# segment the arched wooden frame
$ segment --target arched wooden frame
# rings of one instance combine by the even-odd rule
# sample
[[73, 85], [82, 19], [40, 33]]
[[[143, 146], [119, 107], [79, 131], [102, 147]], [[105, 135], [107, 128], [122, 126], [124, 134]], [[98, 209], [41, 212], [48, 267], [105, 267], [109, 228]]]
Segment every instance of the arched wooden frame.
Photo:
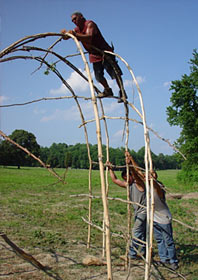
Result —
[[[92, 213], [92, 193], [91, 174], [93, 162], [91, 158], [88, 137], [87, 126], [89, 123], [94, 121], [96, 125], [96, 132], [98, 148], [98, 163], [100, 172], [101, 190], [101, 194], [103, 205], [104, 216], [103, 231], [103, 248], [106, 248], [102, 255], [106, 254], [107, 268], [107, 274], [108, 280], [113, 280], [111, 258], [111, 238], [109, 214], [108, 203], [108, 167], [104, 167], [103, 158], [101, 128], [101, 121], [103, 121], [105, 130], [106, 140], [106, 157], [109, 162], [109, 140], [108, 129], [106, 119], [116, 119], [105, 115], [102, 99], [97, 98], [97, 93], [100, 92], [93, 82], [89, 66], [84, 53], [80, 44], [76, 37], [69, 33], [66, 34], [73, 39], [78, 49], [84, 64], [87, 75], [86, 77], [70, 62], [65, 58], [53, 51], [53, 47], [60, 42], [62, 38], [59, 33], [43, 33], [26, 37], [14, 43], [7, 48], [0, 52], [0, 62], [3, 62], [20, 59], [31, 60], [37, 60], [40, 64], [38, 71], [43, 64], [44, 64], [55, 73], [62, 82], [69, 90], [72, 96], [68, 96], [56, 98], [44, 98], [21, 104], [15, 104], [0, 106], [5, 107], [24, 105], [45, 100], [73, 98], [78, 108], [81, 117], [82, 127], [83, 125], [87, 147], [89, 162], [89, 211], [87, 248], [89, 248], [90, 244]], [[128, 151], [129, 131], [129, 121], [134, 121], [143, 125], [144, 131], [145, 153], [145, 167], [146, 181], [147, 203], [147, 223], [146, 246], [145, 273], [145, 280], [150, 278], [151, 257], [153, 234], [153, 208], [154, 204], [153, 195], [153, 181], [149, 180], [148, 173], [153, 169], [150, 146], [149, 131], [150, 130], [160, 138], [157, 133], [152, 130], [147, 126], [142, 94], [135, 76], [130, 66], [122, 57], [117, 54], [109, 52], [105, 52], [116, 56], [118, 58], [126, 65], [131, 75], [133, 83], [135, 83], [139, 97], [141, 112], [131, 103], [126, 100], [124, 101], [123, 105], [125, 109], [125, 117], [121, 117], [118, 119], [123, 119], [125, 124], [125, 129], [123, 129], [125, 136], [125, 150]], [[65, 80], [57, 69], [52, 67], [47, 61], [46, 58], [49, 53], [64, 63], [75, 71], [89, 83], [90, 92], [91, 94], [89, 98], [77, 96], [69, 84]], [[78, 100], [79, 98], [83, 98], [86, 100], [91, 100], [93, 106], [95, 119], [89, 121], [85, 121], [82, 109]], [[61, 177], [58, 174], [30, 152], [13, 141], [4, 133], [0, 130], [0, 135], [27, 153], [40, 163], [44, 167], [55, 176], [58, 180], [63, 181]], [[55, 43], [47, 49], [32, 46], [28, 45], [36, 40], [53, 36], [58, 38]], [[126, 252], [128, 251], [129, 244], [131, 237], [131, 220], [129, 192], [129, 185], [127, 191], [128, 223], [128, 244]], [[43, 57], [39, 56], [25, 55], [12, 55], [19, 51], [22, 52], [28, 53], [32, 51], [44, 53]], [[129, 108], [133, 109], [141, 119], [141, 121], [134, 120], [129, 118]], [[165, 141], [178, 152], [178, 150], [167, 140], [161, 139]], [[102, 116], [99, 116], [99, 106], [102, 113]], [[129, 170], [128, 165], [126, 170]]]

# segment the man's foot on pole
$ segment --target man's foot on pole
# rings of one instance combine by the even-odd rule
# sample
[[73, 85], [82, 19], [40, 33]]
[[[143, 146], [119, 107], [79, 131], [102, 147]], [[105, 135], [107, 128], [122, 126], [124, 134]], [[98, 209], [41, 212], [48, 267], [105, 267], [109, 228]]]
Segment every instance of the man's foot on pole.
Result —
[[113, 96], [113, 93], [111, 88], [105, 88], [103, 92], [98, 94], [99, 99], [100, 98]]

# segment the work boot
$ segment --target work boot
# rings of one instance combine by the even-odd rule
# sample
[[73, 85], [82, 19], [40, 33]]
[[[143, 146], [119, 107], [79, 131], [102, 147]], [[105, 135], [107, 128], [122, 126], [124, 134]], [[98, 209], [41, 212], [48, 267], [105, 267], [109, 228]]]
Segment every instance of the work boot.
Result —
[[170, 265], [171, 269], [175, 271], [176, 270], [180, 267], [179, 266], [177, 262], [175, 262]]
[[170, 264], [168, 261], [163, 261], [165, 262], [159, 261], [154, 262], [157, 264], [155, 265], [162, 266], [166, 266]]
[[98, 97], [102, 98], [103, 97], [113, 96], [113, 93], [111, 88], [105, 88], [103, 92], [104, 93], [100, 93], [99, 92]]

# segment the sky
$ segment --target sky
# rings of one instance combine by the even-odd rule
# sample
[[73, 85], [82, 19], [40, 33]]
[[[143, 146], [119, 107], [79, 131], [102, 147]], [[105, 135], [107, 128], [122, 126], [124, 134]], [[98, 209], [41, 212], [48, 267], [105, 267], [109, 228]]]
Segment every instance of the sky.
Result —
[[[197, 48], [198, 44], [197, 28], [198, 24], [198, 0], [112, 0], [107, 1], [79, 0], [0, 0], [0, 49], [2, 50], [18, 40], [30, 35], [48, 32], [60, 33], [63, 28], [69, 30], [75, 27], [71, 20], [71, 14], [75, 11], [81, 11], [86, 18], [96, 22], [107, 42], [114, 45], [116, 53], [128, 63], [138, 82], [142, 95], [147, 125], [157, 132], [160, 137], [167, 139], [173, 144], [180, 135], [180, 127], [171, 127], [167, 121], [166, 108], [171, 105], [170, 100], [171, 94], [170, 87], [171, 81], [180, 80], [184, 74], [190, 74], [190, 67], [189, 62], [192, 57], [193, 50]], [[72, 146], [78, 143], [86, 143], [84, 131], [78, 109], [73, 99], [65, 99], [36, 102], [25, 106], [19, 106], [0, 108], [0, 129], [9, 136], [15, 129], [22, 129], [34, 134], [39, 145], [43, 147], [48, 147], [55, 143], [65, 143]], [[72, 96], [70, 92], [65, 88], [59, 78], [52, 72], [48, 75], [44, 74], [46, 67], [42, 66], [38, 71], [39, 63], [32, 60], [18, 60], [9, 62], [0, 63], [0, 105], [18, 104], [48, 97]], [[56, 67], [78, 96], [90, 97], [89, 85], [84, 81], [70, 68], [62, 63], [58, 63]], [[124, 121], [119, 119], [108, 119], [107, 122], [110, 146], [115, 148], [125, 146], [125, 137], [123, 137]], [[123, 72], [123, 79], [129, 102], [133, 103], [135, 107], [141, 110], [138, 92], [131, 75], [124, 63], [118, 57], [118, 62]], [[143, 127], [135, 122], [130, 121], [129, 128], [129, 148], [138, 151], [144, 144], [144, 134]], [[106, 116], [112, 117], [121, 117], [125, 116], [124, 104], [118, 104], [116, 99], [106, 98], [102, 100]], [[151, 150], [156, 154], [173, 154], [173, 150], [168, 144], [149, 132]], [[52, 49], [61, 55], [66, 56], [77, 53], [76, 43], [71, 39], [67, 41], [62, 41]], [[86, 121], [95, 119], [92, 102], [81, 98], [79, 101]], [[97, 144], [96, 122], [87, 123], [88, 141], [92, 144]], [[44, 39], [31, 43], [30, 45], [48, 48], [59, 36]], [[85, 66], [80, 56], [67, 58], [86, 75]], [[115, 96], [118, 96], [118, 89], [115, 82], [105, 72], [105, 76], [113, 90]], [[136, 112], [130, 107], [129, 118], [142, 121]], [[102, 142], [106, 144], [105, 132], [103, 122], [101, 122]], [[101, 86], [95, 81], [91, 64], [89, 64], [94, 83], [101, 90]], [[49, 55], [47, 60], [50, 64], [58, 60]], [[36, 55], [32, 51], [31, 55]]]

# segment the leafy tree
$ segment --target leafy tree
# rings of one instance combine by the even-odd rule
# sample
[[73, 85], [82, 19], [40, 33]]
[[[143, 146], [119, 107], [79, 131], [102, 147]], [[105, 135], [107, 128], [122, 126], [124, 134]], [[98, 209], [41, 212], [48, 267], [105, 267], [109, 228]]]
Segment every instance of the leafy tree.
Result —
[[53, 143], [49, 149], [49, 154], [46, 161], [51, 167], [55, 167], [60, 168], [60, 167], [64, 168], [65, 166], [65, 159], [67, 151], [68, 145], [63, 143], [57, 143], [59, 144]]
[[50, 153], [50, 148], [46, 147], [40, 147], [40, 157], [42, 161], [46, 163]]
[[66, 168], [69, 167], [71, 167], [72, 163], [72, 156], [71, 152], [67, 152], [65, 155], [65, 159], [64, 163]]
[[14, 165], [13, 160], [14, 158], [12, 154], [13, 148], [13, 146], [8, 142], [4, 140], [4, 141], [1, 142], [0, 147], [0, 164], [6, 166], [10, 165]]
[[145, 151], [145, 147], [141, 147], [143, 148], [140, 148], [136, 154], [136, 159], [138, 160], [136, 160], [138, 165], [142, 168], [144, 168], [145, 164], [144, 166]]
[[166, 156], [165, 158], [164, 154], [160, 153], [156, 159], [155, 163], [157, 167], [157, 169], [162, 170], [163, 170], [167, 169]]
[[189, 171], [198, 170], [197, 161], [198, 163], [198, 96], [197, 92], [198, 88], [198, 55], [197, 50], [193, 50], [193, 57], [190, 61], [190, 74], [182, 76], [181, 80], [172, 81], [170, 89], [172, 93], [170, 100], [172, 104], [171, 106], [167, 107], [168, 122], [173, 126], [174, 125], [180, 126], [181, 130], [180, 136], [177, 142], [178, 146], [185, 155], [187, 157], [187, 161], [182, 164], [183, 170]]
[[[90, 152], [92, 159], [92, 161], [97, 162], [98, 162], [98, 147], [95, 143], [95, 145], [90, 145]], [[93, 165], [93, 169], [99, 169], [99, 166], [95, 164]]]
[[[18, 166], [19, 169], [21, 165], [22, 166], [35, 166], [35, 160], [28, 155], [23, 151], [12, 144], [4, 140], [1, 144], [0, 147], [0, 152], [2, 157], [1, 162], [1, 164], [6, 165], [14, 165]], [[40, 152], [40, 147], [37, 142], [36, 138], [33, 134], [28, 132], [24, 130], [15, 130], [9, 137], [14, 141], [20, 145], [25, 148], [36, 156], [39, 156]]]

